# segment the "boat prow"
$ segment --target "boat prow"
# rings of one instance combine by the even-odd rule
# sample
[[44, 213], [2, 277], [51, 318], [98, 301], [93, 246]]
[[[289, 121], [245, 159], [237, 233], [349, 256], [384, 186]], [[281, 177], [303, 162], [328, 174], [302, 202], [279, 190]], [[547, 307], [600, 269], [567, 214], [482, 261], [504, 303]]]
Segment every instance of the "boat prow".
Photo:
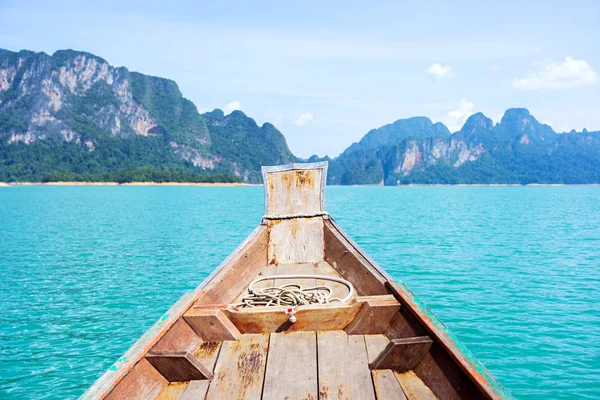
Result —
[[184, 296], [122, 357], [82, 395], [83, 399], [454, 399], [513, 399], [505, 389], [414, 295], [403, 283], [395, 281], [381, 268], [342, 230], [325, 209], [326, 163], [263, 167], [265, 195], [265, 214], [260, 225], [240, 245], [195, 291]]

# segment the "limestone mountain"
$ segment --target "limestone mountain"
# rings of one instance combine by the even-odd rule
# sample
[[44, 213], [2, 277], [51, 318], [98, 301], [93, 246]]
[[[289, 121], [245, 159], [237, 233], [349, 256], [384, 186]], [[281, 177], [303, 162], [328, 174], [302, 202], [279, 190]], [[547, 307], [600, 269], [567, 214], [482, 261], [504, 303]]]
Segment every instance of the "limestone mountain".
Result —
[[293, 162], [297, 158], [291, 153], [282, 134], [271, 124], [258, 125], [239, 110], [226, 116], [219, 110], [200, 115], [193, 103], [183, 97], [176, 83], [170, 80], [141, 74], [122, 67], [113, 67], [101, 58], [88, 53], [69, 50], [58, 51], [51, 55], [28, 51], [14, 52], [0, 49], [0, 181], [26, 180], [39, 181], [53, 171], [66, 171], [77, 174], [99, 174], [140, 167], [203, 174], [232, 174], [247, 182], [260, 182], [260, 165]]
[[[421, 125], [411, 126], [415, 119], [401, 120], [379, 129], [370, 131], [360, 142], [352, 145], [338, 157], [330, 161], [329, 181], [333, 184], [359, 184], [392, 185], [418, 183], [582, 183], [600, 183], [600, 132], [574, 132], [559, 134], [554, 132], [550, 126], [540, 123], [525, 108], [514, 108], [506, 111], [500, 123], [494, 125], [492, 120], [479, 113], [470, 116], [460, 131], [450, 134], [441, 123], [434, 124], [426, 118], [416, 119]], [[397, 135], [382, 134], [391, 126], [408, 126], [407, 130]], [[312, 161], [319, 159], [313, 156]]]

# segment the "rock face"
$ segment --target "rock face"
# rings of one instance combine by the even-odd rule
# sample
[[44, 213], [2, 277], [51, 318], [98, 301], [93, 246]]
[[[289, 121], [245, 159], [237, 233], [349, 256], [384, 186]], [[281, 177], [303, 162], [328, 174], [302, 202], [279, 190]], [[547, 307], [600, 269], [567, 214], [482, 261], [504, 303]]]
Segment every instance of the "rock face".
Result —
[[[496, 125], [481, 113], [470, 116], [460, 131], [451, 134], [441, 123], [435, 124], [423, 117], [400, 120], [381, 128], [370, 131], [359, 143], [355, 143], [337, 158], [330, 161], [329, 181], [333, 184], [381, 184], [392, 185], [421, 183], [600, 183], [600, 132], [573, 132], [562, 134], [555, 133], [550, 126], [539, 123], [525, 108], [508, 109], [500, 123]], [[310, 161], [316, 161], [319, 157], [313, 157]]]
[[[15, 164], [37, 161], [38, 170], [67, 169], [96, 173], [112, 169], [141, 166], [234, 174], [249, 182], [260, 181], [260, 165], [296, 161], [281, 133], [268, 123], [259, 128], [253, 120], [238, 112], [230, 116], [219, 115], [219, 124], [215, 124], [215, 113], [200, 115], [193, 104], [182, 96], [175, 82], [128, 71], [125, 67], [114, 68], [101, 58], [88, 53], [69, 50], [58, 51], [52, 55], [23, 51], [16, 53], [0, 49], [0, 150], [13, 168], [3, 166], [5, 180], [14, 177], [29, 180], [41, 177], [25, 165], [16, 169]], [[56, 153], [59, 158], [76, 158], [76, 165], [56, 165], [35, 155], [46, 150]], [[222, 140], [222, 135], [230, 135], [228, 143]], [[156, 152], [156, 157], [148, 156], [147, 151]], [[237, 146], [238, 152], [231, 152], [231, 146]], [[253, 151], [261, 154], [264, 158], [256, 157]], [[23, 150], [22, 145], [31, 146]]]

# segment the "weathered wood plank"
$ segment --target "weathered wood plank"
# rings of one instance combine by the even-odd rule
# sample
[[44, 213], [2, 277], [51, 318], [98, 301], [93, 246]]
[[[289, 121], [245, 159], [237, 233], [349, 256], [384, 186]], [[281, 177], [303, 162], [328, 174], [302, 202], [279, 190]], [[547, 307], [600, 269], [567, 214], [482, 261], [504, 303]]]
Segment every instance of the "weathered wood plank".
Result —
[[154, 353], [147, 353], [146, 358], [152, 365], [159, 372], [170, 382], [177, 382], [193, 380], [211, 379], [213, 375], [212, 371], [201, 363], [192, 353], [188, 351], [182, 352]]
[[329, 331], [325, 332], [317, 332], [318, 375], [319, 381], [319, 398], [328, 399], [338, 398], [345, 399], [375, 399], [374, 388], [372, 383], [371, 374], [368, 368], [368, 360], [364, 337], [360, 335], [348, 336], [342, 331]]
[[[276, 275], [287, 275], [291, 274], [310, 275], [314, 275], [314, 263], [295, 263], [293, 264], [283, 264], [277, 265], [276, 271]], [[314, 278], [300, 279], [295, 278], [293, 279], [274, 279], [274, 286], [280, 286], [288, 284], [298, 284], [304, 287], [312, 287], [316, 286], [316, 281]]]
[[309, 331], [326, 330], [343, 330], [355, 316], [361, 307], [363, 303], [350, 303], [352, 304], [316, 305], [309, 305], [297, 307], [295, 312], [296, 320], [294, 324], [290, 323], [285, 313], [286, 307], [239, 308], [233, 307], [223, 310], [227, 316], [241, 333], [263, 333]]
[[385, 335], [381, 334], [374, 335], [364, 335], [366, 347], [367, 349], [368, 361], [370, 365], [376, 358], [386, 347], [390, 341]]
[[[348, 295], [349, 289], [345, 286], [341, 284], [326, 280], [317, 279], [316, 282], [317, 285], [323, 285], [332, 288], [332, 297], [335, 298], [342, 299]], [[314, 267], [314, 273], [317, 275], [321, 275], [339, 278], [343, 279], [339, 273], [330, 265], [325, 261], [321, 261], [323, 262], [316, 263]], [[356, 296], [356, 292], [353, 297], [354, 299]]]
[[400, 310], [400, 304], [393, 295], [382, 295], [378, 296], [360, 297], [365, 303], [354, 319], [345, 329], [346, 333], [351, 335], [356, 334], [376, 334], [385, 332], [389, 325], [392, 318]]
[[222, 343], [218, 342], [202, 342], [198, 347], [193, 353], [200, 363], [204, 366], [211, 371], [214, 371], [214, 368]]
[[205, 398], [210, 382], [211, 381], [205, 380], [196, 380], [194, 381], [190, 381], [186, 389], [178, 400], [202, 400]]
[[243, 335], [239, 341], [227, 341], [223, 343], [215, 370], [215, 376], [210, 385], [207, 395], [207, 400], [234, 399], [260, 399], [264, 379], [268, 348], [269, 335]]
[[297, 170], [292, 170], [276, 172], [270, 172], [266, 174], [267, 199], [264, 200], [267, 202], [267, 214], [273, 216], [282, 216], [298, 214], [310, 214], [322, 211], [321, 206], [321, 189], [323, 168], [315, 168], [317, 169]]
[[238, 340], [241, 335], [239, 331], [229, 318], [225, 315], [221, 309], [217, 308], [200, 308], [192, 307], [189, 311], [184, 314], [184, 319], [198, 336], [205, 342], [232, 340]]
[[268, 259], [270, 264], [286, 264], [312, 262], [311, 263], [322, 261], [324, 256], [324, 244], [323, 221], [323, 217], [315, 217], [311, 218], [299, 218], [279, 220], [272, 220], [268, 221], [269, 232]]
[[385, 348], [370, 365], [370, 369], [393, 369], [399, 372], [403, 372], [414, 369], [429, 351], [433, 342], [427, 335], [422, 337], [395, 339], [392, 339]]
[[359, 296], [376, 295], [381, 295], [390, 294], [385, 286], [386, 278], [361, 255], [343, 236], [333, 225], [330, 220], [325, 220], [324, 225], [325, 259], [333, 268], [337, 270], [342, 277], [352, 283]]
[[439, 400], [433, 393], [413, 371], [408, 371], [401, 373], [394, 372], [395, 375], [403, 390], [405, 395], [408, 400]]
[[188, 382], [173, 382], [163, 389], [155, 399], [156, 400], [178, 400], [187, 388], [188, 386]]
[[373, 383], [375, 390], [377, 400], [407, 400], [407, 399], [399, 383], [392, 370], [373, 370], [372, 373]]
[[317, 399], [318, 395], [316, 333], [312, 332], [296, 332], [292, 333], [271, 333], [263, 393], [263, 399], [285, 399], [290, 400], [299, 399]]
[[155, 398], [169, 383], [146, 359], [141, 359], [105, 398], [109, 400], [136, 399], [143, 400]]

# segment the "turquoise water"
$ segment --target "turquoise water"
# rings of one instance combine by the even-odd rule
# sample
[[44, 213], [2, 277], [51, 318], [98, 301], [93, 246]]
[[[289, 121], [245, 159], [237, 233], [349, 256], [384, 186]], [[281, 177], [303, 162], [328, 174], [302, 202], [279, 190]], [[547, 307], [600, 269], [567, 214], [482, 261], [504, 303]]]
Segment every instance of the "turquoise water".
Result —
[[[518, 399], [600, 398], [600, 187], [332, 187], [328, 189], [328, 209], [338, 222], [394, 277], [404, 280], [413, 290]], [[263, 209], [262, 187], [0, 187], [0, 305], [0, 398], [76, 398], [146, 331], [183, 293], [199, 284], [259, 222]]]

